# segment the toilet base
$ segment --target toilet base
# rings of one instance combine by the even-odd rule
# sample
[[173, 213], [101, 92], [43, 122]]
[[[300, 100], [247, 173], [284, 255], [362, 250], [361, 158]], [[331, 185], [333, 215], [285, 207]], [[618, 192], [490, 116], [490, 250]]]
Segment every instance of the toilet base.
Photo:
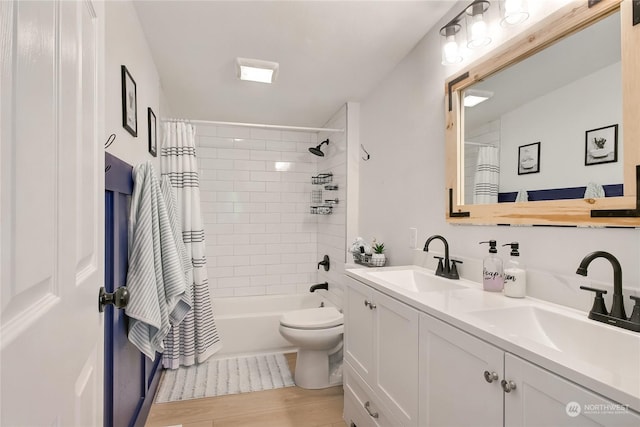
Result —
[[339, 384], [342, 382], [331, 382], [329, 372], [329, 359], [327, 351], [317, 350], [306, 350], [300, 349], [297, 354], [296, 365], [294, 376], [294, 381], [297, 386], [306, 389], [321, 389], [331, 387]]

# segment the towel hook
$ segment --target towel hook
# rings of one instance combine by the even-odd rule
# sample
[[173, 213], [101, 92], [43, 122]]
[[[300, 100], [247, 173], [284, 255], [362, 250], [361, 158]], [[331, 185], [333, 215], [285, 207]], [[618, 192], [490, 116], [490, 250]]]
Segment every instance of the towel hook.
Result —
[[112, 145], [116, 138], [116, 136], [113, 132], [108, 138], [106, 142], [104, 147], [105, 149]]
[[366, 155], [366, 157], [363, 156], [362, 158], [364, 161], [368, 161], [370, 159], [370, 155], [361, 143], [360, 146], [362, 150], [363, 150]]

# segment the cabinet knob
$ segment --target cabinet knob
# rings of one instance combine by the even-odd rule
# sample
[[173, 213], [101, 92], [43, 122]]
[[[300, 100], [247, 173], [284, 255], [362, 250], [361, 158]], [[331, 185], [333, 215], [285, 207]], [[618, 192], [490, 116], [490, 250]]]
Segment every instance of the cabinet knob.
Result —
[[508, 381], [503, 379], [501, 382], [501, 385], [505, 393], [510, 393], [511, 391], [516, 389], [516, 384], [512, 381]]
[[370, 406], [370, 402], [368, 400], [366, 403], [365, 401], [364, 407], [365, 409], [371, 417], [376, 419], [379, 418], [379, 413], [377, 412], [371, 412]]
[[490, 372], [485, 370], [484, 373], [484, 377], [486, 381], [486, 382], [491, 383], [499, 379], [498, 374], [495, 372]]
[[367, 300], [364, 300], [364, 305], [370, 308], [371, 303]]
[[377, 306], [375, 304], [371, 303], [370, 302], [369, 307], [372, 311], [373, 310], [377, 308]]

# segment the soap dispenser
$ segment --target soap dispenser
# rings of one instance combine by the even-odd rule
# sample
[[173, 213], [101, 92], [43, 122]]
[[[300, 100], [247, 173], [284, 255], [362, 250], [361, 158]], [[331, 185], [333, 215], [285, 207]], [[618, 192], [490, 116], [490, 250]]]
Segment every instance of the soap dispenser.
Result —
[[504, 286], [503, 269], [503, 264], [502, 259], [497, 256], [497, 251], [496, 247], [497, 243], [495, 239], [490, 241], [480, 242], [480, 244], [488, 243], [490, 247], [488, 256], [483, 259], [483, 288], [485, 291], [498, 292], [502, 291]]
[[505, 263], [504, 274], [504, 292], [505, 296], [516, 298], [524, 298], [526, 295], [526, 270], [524, 264], [520, 259], [519, 248], [519, 242], [511, 242], [502, 246], [511, 246], [510, 259]]

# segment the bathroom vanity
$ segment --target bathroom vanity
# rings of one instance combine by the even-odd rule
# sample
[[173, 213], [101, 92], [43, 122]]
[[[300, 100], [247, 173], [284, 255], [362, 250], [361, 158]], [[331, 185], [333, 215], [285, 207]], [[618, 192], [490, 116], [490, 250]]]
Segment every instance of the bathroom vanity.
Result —
[[620, 426], [640, 426], [640, 334], [605, 325], [588, 319], [586, 313], [530, 298], [510, 299], [501, 294], [483, 291], [480, 284], [465, 280], [454, 281], [436, 276], [430, 271], [417, 266], [347, 270], [345, 310], [344, 416], [349, 426]]

